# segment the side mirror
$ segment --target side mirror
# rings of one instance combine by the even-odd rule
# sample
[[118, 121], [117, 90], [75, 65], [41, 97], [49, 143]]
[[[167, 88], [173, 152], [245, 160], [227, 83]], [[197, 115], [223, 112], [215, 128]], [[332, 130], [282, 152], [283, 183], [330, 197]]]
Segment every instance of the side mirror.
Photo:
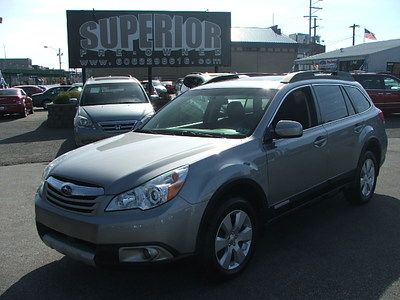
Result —
[[299, 137], [303, 135], [303, 128], [301, 124], [299, 122], [287, 120], [280, 120], [275, 127], [275, 133], [278, 137], [283, 138], [294, 138]]
[[150, 101], [155, 101], [159, 100], [159, 96], [157, 95], [150, 95]]
[[78, 99], [76, 98], [70, 98], [69, 101], [72, 105], [73, 104], [77, 105], [78, 103]]

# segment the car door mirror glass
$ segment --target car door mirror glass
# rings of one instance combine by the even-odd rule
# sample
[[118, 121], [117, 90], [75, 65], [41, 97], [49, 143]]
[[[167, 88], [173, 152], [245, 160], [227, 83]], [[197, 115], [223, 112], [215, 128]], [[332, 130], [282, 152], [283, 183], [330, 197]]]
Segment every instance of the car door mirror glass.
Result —
[[298, 122], [297, 121], [285, 120], [280, 120], [275, 127], [275, 133], [277, 137], [284, 138], [294, 138], [299, 137], [303, 135], [303, 129], [302, 125]]

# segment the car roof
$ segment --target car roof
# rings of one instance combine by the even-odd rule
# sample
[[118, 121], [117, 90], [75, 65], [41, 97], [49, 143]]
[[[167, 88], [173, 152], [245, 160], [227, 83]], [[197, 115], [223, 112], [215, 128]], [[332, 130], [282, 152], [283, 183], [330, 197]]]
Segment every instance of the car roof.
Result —
[[279, 89], [282, 85], [281, 80], [284, 76], [262, 76], [258, 77], [248, 77], [229, 80], [220, 82], [210, 83], [195, 88], [195, 89], [226, 88], [250, 88], [273, 89]]

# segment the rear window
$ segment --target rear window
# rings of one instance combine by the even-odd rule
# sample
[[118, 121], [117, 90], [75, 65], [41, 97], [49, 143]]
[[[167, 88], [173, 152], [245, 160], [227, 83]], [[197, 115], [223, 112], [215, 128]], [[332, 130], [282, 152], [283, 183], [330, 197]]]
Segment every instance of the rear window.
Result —
[[0, 96], [15, 96], [19, 95], [19, 94], [18, 90], [14, 89], [1, 89], [0, 92]]
[[85, 86], [83, 90], [80, 102], [80, 106], [97, 105], [115, 104], [138, 103], [148, 103], [147, 99], [144, 93], [139, 84], [132, 82], [124, 82], [122, 83], [108, 83], [90, 84]]
[[340, 119], [348, 116], [347, 108], [341, 91], [339, 86], [333, 85], [318, 85], [313, 87], [317, 95], [322, 117], [324, 123]]
[[381, 76], [371, 75], [353, 75], [353, 76], [357, 82], [358, 81], [365, 89], [383, 89], [383, 83], [380, 77]]
[[366, 97], [363, 95], [361, 91], [354, 87], [346, 86], [345, 85], [345, 89], [353, 103], [357, 113], [363, 112], [363, 111], [367, 110], [370, 106], [370, 104]]

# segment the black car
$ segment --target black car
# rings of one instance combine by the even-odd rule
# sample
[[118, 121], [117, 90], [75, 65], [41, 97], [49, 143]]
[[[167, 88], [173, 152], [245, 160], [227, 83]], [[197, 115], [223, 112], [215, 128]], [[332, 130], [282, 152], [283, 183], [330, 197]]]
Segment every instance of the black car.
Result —
[[64, 92], [71, 88], [71, 86], [69, 85], [64, 85], [60, 86], [52, 87], [41, 93], [36, 94], [32, 95], [32, 98], [34, 107], [42, 107], [47, 110], [47, 105], [55, 100], [59, 93]]

